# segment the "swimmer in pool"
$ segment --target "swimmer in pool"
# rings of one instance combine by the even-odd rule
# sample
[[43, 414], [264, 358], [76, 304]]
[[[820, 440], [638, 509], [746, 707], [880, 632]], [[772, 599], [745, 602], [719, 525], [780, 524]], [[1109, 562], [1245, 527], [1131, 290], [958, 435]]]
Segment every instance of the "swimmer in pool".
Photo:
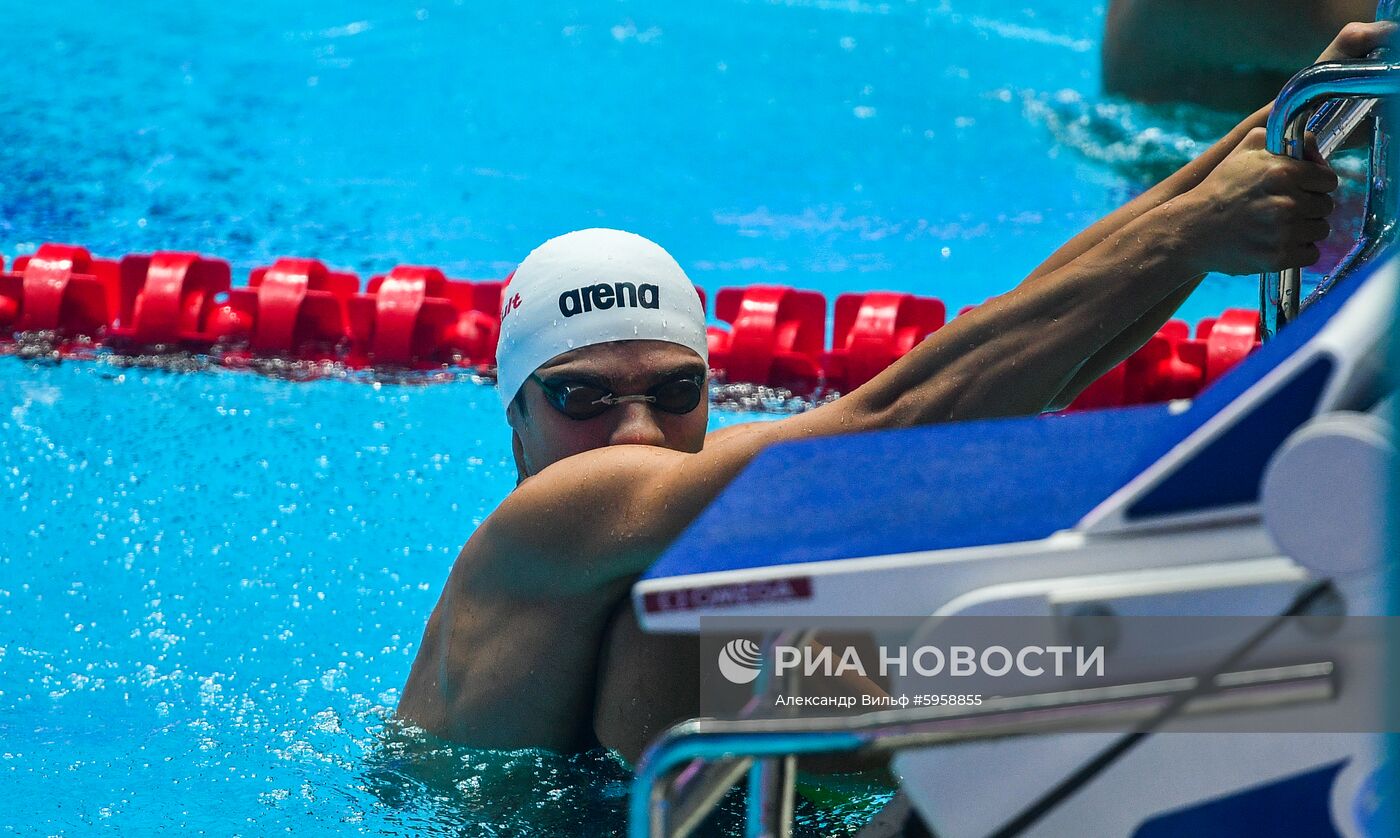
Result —
[[[1312, 264], [1328, 231], [1337, 178], [1318, 157], [1300, 162], [1266, 153], [1260, 111], [1183, 169], [1073, 238], [1012, 290], [958, 317], [866, 384], [835, 401], [779, 421], [744, 424], [707, 434], [707, 351], [701, 302], [681, 267], [659, 246], [630, 232], [585, 229], [547, 241], [522, 261], [507, 288], [498, 354], [499, 381], [520, 483], [472, 535], [457, 559], [427, 626], [398, 708], [399, 717], [441, 737], [486, 749], [541, 747], [565, 752], [610, 745], [630, 760], [664, 727], [695, 714], [700, 666], [695, 639], [645, 635], [638, 627], [628, 596], [632, 583], [763, 447], [790, 439], [1031, 413], [1062, 405], [1151, 337], [1210, 270], [1240, 275]], [[1344, 31], [1325, 54], [1363, 55], [1393, 36], [1394, 26], [1372, 25]]]

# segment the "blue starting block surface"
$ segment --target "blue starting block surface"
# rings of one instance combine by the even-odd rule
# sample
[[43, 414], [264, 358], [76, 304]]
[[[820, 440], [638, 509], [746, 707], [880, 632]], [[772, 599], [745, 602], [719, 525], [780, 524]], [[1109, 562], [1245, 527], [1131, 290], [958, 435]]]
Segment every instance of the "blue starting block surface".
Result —
[[[806, 440], [776, 445], [761, 453], [680, 537], [643, 578], [651, 580], [717, 572], [1038, 540], [1074, 526], [1089, 512], [1242, 397], [1264, 377], [1301, 349], [1387, 259], [1378, 259], [1310, 307], [1302, 317], [1212, 385], [1184, 413], [1157, 406], [961, 423]], [[1312, 415], [1334, 367], [1326, 358], [1298, 367], [1287, 384], [1234, 419], [1228, 429], [1131, 506], [1129, 519], [1195, 512], [1255, 501], [1262, 471], [1270, 455], [1290, 432]]]
[[[1069, 526], [1164, 453], [1161, 442], [1182, 419], [1161, 406], [1067, 416], [977, 422], [808, 440], [774, 446], [763, 452], [693, 524], [647, 574], [649, 578], [1037, 539]], [[1111, 434], [1115, 445], [1103, 444]]]

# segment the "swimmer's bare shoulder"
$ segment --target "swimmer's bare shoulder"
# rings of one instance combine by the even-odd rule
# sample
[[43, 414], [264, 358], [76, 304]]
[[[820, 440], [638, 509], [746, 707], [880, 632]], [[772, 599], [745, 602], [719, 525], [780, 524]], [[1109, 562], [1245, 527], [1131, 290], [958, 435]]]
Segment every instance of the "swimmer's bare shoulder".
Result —
[[635, 459], [622, 452], [601, 451], [562, 460], [519, 485], [471, 536], [457, 558], [430, 619], [399, 705], [399, 716], [439, 736], [483, 748], [547, 747], [566, 752], [590, 745], [593, 660], [605, 620], [598, 607], [599, 587], [610, 588], [584, 558], [597, 548], [593, 528], [613, 526], [602, 518], [605, 504], [589, 499], [590, 492], [609, 492], [611, 483], [623, 478]]

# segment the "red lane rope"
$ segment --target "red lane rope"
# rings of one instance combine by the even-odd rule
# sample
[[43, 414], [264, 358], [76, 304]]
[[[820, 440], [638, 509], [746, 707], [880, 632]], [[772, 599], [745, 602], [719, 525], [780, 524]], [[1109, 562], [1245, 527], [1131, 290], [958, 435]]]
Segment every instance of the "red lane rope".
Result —
[[[371, 277], [362, 292], [357, 274], [334, 271], [315, 258], [282, 258], [252, 271], [245, 286], [232, 287], [229, 262], [193, 253], [128, 254], [116, 260], [98, 259], [81, 246], [45, 243], [33, 255], [17, 257], [7, 272], [0, 256], [0, 346], [30, 331], [51, 334], [61, 354], [101, 346], [121, 354], [181, 351], [217, 354], [220, 362], [239, 367], [259, 358], [338, 362], [353, 368], [462, 369], [489, 375], [493, 370], [505, 280], [451, 280], [435, 267], [400, 265], [385, 275]], [[708, 327], [710, 364], [727, 382], [783, 388], [801, 396], [851, 390], [868, 381], [948, 321], [944, 302], [903, 292], [845, 293], [835, 298], [832, 346], [825, 346], [828, 305], [823, 294], [781, 285], [719, 289], [714, 298], [714, 316], [729, 327]], [[1258, 318], [1254, 310], [1233, 309], [1198, 323], [1194, 337], [1183, 321], [1170, 321], [1138, 351], [1081, 393], [1070, 409], [1110, 407], [1191, 397], [1259, 345]]]

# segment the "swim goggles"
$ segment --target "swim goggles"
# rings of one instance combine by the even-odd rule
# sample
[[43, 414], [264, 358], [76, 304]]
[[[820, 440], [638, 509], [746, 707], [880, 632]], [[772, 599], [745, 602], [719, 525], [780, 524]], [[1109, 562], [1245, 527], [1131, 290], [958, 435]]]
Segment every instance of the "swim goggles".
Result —
[[546, 381], [532, 372], [528, 377], [539, 385], [547, 400], [560, 412], [573, 420], [587, 420], [600, 415], [618, 404], [635, 401], [649, 403], [658, 410], [673, 414], [686, 414], [696, 408], [704, 394], [705, 374], [682, 375], [656, 384], [643, 394], [619, 396], [606, 389], [590, 383], [563, 381]]

